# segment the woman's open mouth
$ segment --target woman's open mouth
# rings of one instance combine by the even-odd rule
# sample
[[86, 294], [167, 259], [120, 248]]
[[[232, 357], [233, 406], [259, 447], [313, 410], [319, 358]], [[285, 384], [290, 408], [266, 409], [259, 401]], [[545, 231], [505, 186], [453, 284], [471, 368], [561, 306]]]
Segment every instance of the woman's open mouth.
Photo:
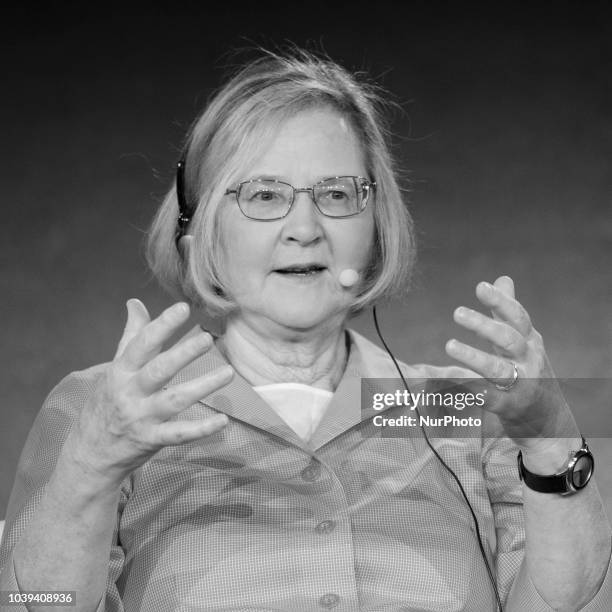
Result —
[[314, 264], [313, 265], [297, 266], [290, 266], [280, 269], [275, 270], [275, 272], [284, 275], [289, 276], [302, 277], [315, 276], [321, 273], [327, 269], [323, 266]]

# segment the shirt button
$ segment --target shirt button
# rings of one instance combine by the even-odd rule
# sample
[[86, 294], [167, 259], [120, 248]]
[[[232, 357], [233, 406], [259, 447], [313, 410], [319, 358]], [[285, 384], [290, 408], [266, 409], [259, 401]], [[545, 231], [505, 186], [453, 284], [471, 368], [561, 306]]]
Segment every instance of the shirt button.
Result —
[[306, 467], [301, 471], [301, 475], [302, 479], [308, 482], [313, 482], [319, 479], [321, 473], [321, 469], [318, 463], [313, 462]]
[[319, 598], [319, 605], [324, 608], [330, 609], [337, 606], [339, 604], [340, 598], [336, 593], [327, 593]]
[[330, 520], [325, 520], [316, 525], [315, 529], [316, 533], [321, 534], [329, 534], [335, 529], [336, 525], [336, 521]]

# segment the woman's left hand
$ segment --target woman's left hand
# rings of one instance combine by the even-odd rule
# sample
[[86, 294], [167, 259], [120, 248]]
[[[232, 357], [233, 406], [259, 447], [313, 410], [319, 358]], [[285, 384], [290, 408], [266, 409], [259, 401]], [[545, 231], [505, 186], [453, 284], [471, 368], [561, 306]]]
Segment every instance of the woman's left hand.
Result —
[[[482, 282], [476, 286], [476, 295], [482, 304], [491, 310], [492, 316], [487, 316], [477, 311], [464, 307], [456, 308], [453, 319], [461, 326], [474, 332], [481, 338], [491, 342], [494, 352], [488, 353], [454, 339], [447, 341], [446, 351], [449, 356], [461, 362], [488, 381], [482, 381], [486, 387], [487, 401], [484, 408], [496, 414], [504, 428], [506, 434], [524, 449], [534, 449], [546, 439], [574, 436], [578, 434], [574, 419], [558, 384], [546, 354], [542, 337], [534, 327], [526, 310], [515, 298], [514, 283], [509, 276], [501, 276], [493, 284]], [[496, 385], [509, 388], [500, 390]]]

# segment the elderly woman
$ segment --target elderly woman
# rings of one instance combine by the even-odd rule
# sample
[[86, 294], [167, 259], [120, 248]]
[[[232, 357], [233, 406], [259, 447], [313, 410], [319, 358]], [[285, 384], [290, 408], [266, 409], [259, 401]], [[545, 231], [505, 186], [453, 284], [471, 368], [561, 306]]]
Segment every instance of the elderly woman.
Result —
[[[153, 321], [141, 301], [129, 299], [126, 326], [113, 362], [70, 375], [52, 392], [37, 419], [23, 453], [9, 507], [2, 557], [3, 597], [34, 591], [74, 591], [77, 610], [142, 611], [378, 611], [611, 610], [610, 529], [592, 475], [592, 457], [553, 378], [544, 347], [508, 277], [478, 284], [475, 294], [492, 317], [463, 307], [455, 311], [456, 322], [492, 343], [490, 354], [451, 339], [446, 352], [470, 369], [399, 365], [402, 376], [418, 381], [477, 376], [487, 392], [480, 419], [502, 429], [504, 435], [426, 438], [426, 426], [409, 435], [386, 437], [372, 426], [374, 412], [361, 405], [361, 379], [399, 379], [392, 357], [346, 326], [350, 317], [400, 286], [412, 266], [414, 248], [411, 221], [400, 194], [384, 134], [375, 90], [327, 59], [297, 53], [281, 56], [269, 54], [241, 70], [216, 94], [190, 132], [174, 186], [160, 208], [149, 235], [149, 260], [160, 281], [183, 297]], [[224, 333], [217, 338], [197, 327], [172, 346], [166, 346], [189, 317], [190, 308], [203, 307], [225, 321]], [[384, 409], [394, 416], [407, 409], [395, 404]], [[34, 600], [20, 609], [38, 609]]]

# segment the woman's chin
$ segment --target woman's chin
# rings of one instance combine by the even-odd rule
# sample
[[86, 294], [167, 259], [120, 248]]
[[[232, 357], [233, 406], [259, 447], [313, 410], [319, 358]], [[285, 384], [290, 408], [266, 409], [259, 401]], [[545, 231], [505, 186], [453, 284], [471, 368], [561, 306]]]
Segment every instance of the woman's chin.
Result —
[[293, 307], [289, 306], [285, 308], [278, 308], [271, 314], [270, 318], [280, 325], [285, 327], [302, 331], [312, 330], [318, 327], [327, 328], [336, 319], [335, 326], [339, 325], [343, 318], [338, 309], [326, 308], [321, 308], [322, 304], [314, 305], [310, 308], [304, 304], [300, 304]]

